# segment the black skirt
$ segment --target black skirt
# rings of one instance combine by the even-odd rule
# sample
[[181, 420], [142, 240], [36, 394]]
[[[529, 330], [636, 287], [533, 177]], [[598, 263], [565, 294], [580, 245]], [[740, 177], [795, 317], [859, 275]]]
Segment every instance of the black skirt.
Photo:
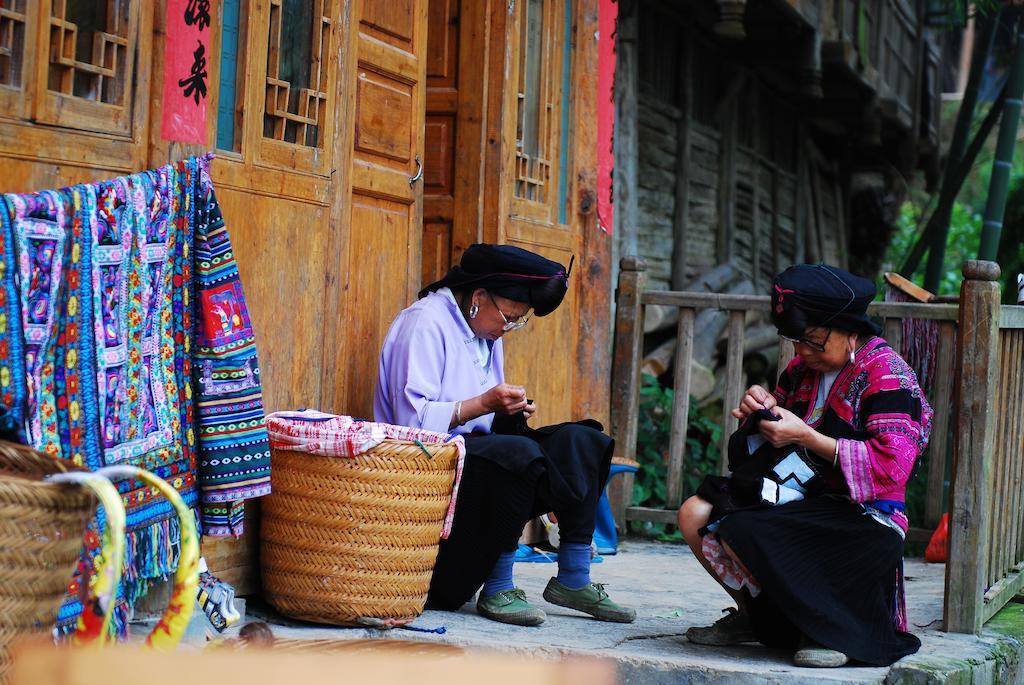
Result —
[[613, 443], [596, 422], [561, 424], [534, 430], [522, 425], [515, 434], [494, 434], [466, 437], [467, 453], [451, 535], [441, 542], [428, 597], [428, 607], [443, 609], [457, 609], [470, 599], [487, 577], [502, 552], [514, 550], [525, 525], [531, 518], [542, 513], [555, 512], [558, 517], [560, 537], [563, 541], [591, 543], [597, 505], [609, 472]]
[[884, 667], [918, 650], [921, 642], [912, 634], [896, 630], [893, 623], [898, 575], [902, 569], [903, 540], [897, 532], [873, 519], [863, 507], [842, 496], [825, 495], [774, 507], [737, 512], [725, 517], [716, 531], [761, 585], [762, 593], [748, 603], [756, 637], [768, 647], [797, 649], [801, 634], [826, 647], [840, 651], [854, 660]]

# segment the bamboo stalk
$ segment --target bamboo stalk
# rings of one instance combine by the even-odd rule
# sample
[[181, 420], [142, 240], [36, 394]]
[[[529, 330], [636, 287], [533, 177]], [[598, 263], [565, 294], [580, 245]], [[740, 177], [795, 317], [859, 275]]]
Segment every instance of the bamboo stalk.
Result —
[[996, 259], [1003, 221], [1022, 102], [1021, 99], [1024, 94], [1024, 28], [1018, 21], [1017, 32], [1017, 40], [1012, 65], [1006, 86], [1007, 90], [990, 182], [979, 251], [979, 259], [992, 260]]

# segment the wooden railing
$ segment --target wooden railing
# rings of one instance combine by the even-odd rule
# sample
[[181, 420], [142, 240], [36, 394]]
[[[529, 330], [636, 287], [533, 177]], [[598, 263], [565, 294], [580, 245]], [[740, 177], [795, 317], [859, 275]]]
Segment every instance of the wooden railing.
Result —
[[[923, 529], [911, 529], [910, 540], [925, 540], [946, 509], [945, 478], [951, 457], [953, 481], [950, 487], [950, 559], [947, 566], [945, 623], [949, 631], [974, 632], [1024, 586], [1024, 461], [1021, 457], [1024, 446], [1024, 307], [1000, 307], [996, 266], [987, 262], [967, 262], [961, 304], [873, 303], [868, 312], [884, 320], [884, 335], [893, 347], [900, 350], [904, 320], [937, 320], [935, 366], [926, 384], [927, 396], [935, 411], [929, 447], [923, 462], [927, 478]], [[736, 407], [746, 386], [742, 365], [747, 312], [769, 312], [769, 297], [692, 292], [644, 291], [645, 263], [634, 256], [622, 259], [618, 286], [612, 388], [612, 427], [618, 457], [634, 459], [637, 439], [644, 308], [649, 304], [679, 307], [665, 507], [649, 508], [631, 506], [632, 475], [613, 481], [609, 494], [618, 525], [634, 520], [674, 523], [677, 509], [684, 496], [683, 485], [694, 321], [698, 309], [715, 308], [729, 312], [725, 373], [724, 408]], [[719, 472], [726, 473], [726, 443], [737, 421], [724, 410]], [[792, 346], [780, 339], [779, 369], [791, 358]]]
[[966, 262], [961, 293], [961, 332], [957, 351], [962, 370], [958, 388], [956, 432], [951, 490], [950, 553], [946, 578], [945, 623], [948, 631], [975, 632], [1024, 587], [1024, 465], [1021, 458], [1024, 447], [1024, 363], [1024, 306], [1000, 306], [999, 269], [995, 263]]

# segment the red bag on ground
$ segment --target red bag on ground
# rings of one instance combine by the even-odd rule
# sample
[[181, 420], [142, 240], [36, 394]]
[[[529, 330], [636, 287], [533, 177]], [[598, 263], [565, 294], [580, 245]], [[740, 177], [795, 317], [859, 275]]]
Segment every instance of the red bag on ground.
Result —
[[943, 514], [925, 550], [925, 561], [934, 563], [945, 562], [948, 560], [948, 514]]

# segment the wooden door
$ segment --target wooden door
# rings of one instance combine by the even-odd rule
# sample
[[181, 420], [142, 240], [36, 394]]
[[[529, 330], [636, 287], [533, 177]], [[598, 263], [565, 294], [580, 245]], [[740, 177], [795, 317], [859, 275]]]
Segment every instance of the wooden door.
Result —
[[[495, 188], [501, 241], [540, 253], [567, 266], [580, 249], [580, 220], [569, 210], [573, 181], [570, 171], [572, 157], [569, 118], [573, 104], [572, 91], [571, 37], [574, 20], [571, 0], [522, 0], [515, 4], [504, 34], [508, 49], [503, 52], [502, 69], [509, 75], [502, 97], [501, 133], [505, 144], [498, 162], [500, 186]], [[507, 379], [526, 386], [530, 396], [538, 400], [539, 421], [553, 423], [576, 418], [574, 377], [579, 329], [577, 290], [581, 275], [577, 271], [570, 280], [570, 289], [562, 306], [552, 315], [531, 323], [529, 332], [506, 337]]]
[[484, 151], [483, 127], [487, 72], [486, 68], [488, 40], [487, 3], [474, 0], [430, 0], [427, 33], [426, 100], [424, 170], [424, 213], [421, 282], [425, 285], [442, 277], [452, 263], [457, 262], [466, 247], [482, 239], [481, 218], [482, 159]]
[[352, 85], [350, 101], [351, 141], [350, 184], [344, 228], [348, 232], [347, 267], [342, 275], [344, 284], [343, 311], [328, 313], [343, 320], [345, 346], [336, 363], [346, 370], [344, 411], [357, 416], [370, 416], [379, 353], [385, 332], [396, 314], [413, 301], [420, 287], [423, 202], [423, 159], [426, 53], [427, 0], [357, 0], [352, 3], [350, 57], [345, 67]]

